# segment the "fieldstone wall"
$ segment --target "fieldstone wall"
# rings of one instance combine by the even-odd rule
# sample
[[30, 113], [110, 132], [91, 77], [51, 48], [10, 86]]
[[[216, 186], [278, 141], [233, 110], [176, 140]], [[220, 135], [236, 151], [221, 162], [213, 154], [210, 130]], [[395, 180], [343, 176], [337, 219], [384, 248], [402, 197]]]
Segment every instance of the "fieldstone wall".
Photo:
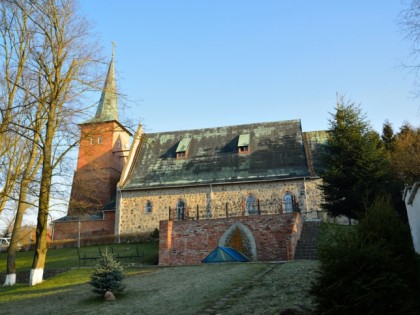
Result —
[[200, 264], [202, 260], [219, 245], [228, 245], [226, 244], [220, 244], [220, 240], [225, 236], [226, 231], [235, 226], [242, 226], [246, 227], [248, 233], [253, 234], [250, 236], [255, 242], [256, 251], [254, 260], [263, 261], [270, 261], [289, 260], [293, 259], [297, 242], [300, 236], [302, 225], [302, 219], [299, 213], [290, 213], [286, 214], [245, 216], [215, 219], [209, 219], [190, 221], [160, 221], [159, 262], [160, 265], [191, 265]]
[[[130, 191], [121, 191], [117, 203], [117, 219], [116, 234], [145, 233], [151, 233], [154, 229], [159, 228], [159, 222], [163, 220], [173, 220], [176, 216], [175, 210], [178, 201], [183, 200], [186, 205], [185, 220], [191, 220], [214, 219], [246, 216], [246, 199], [251, 193], [257, 198], [261, 215], [283, 214], [283, 196], [287, 193], [292, 193], [295, 197], [296, 207], [305, 218], [316, 218], [322, 200], [322, 194], [319, 189], [320, 179], [298, 179], [294, 180], [220, 185], [187, 187]], [[152, 212], [146, 212], [146, 205], [149, 200], [152, 205]]]
[[303, 205], [303, 209], [301, 209], [301, 213], [303, 214], [305, 219], [321, 219], [324, 213], [321, 209], [321, 205], [324, 200], [323, 194], [319, 187], [323, 181], [320, 179], [315, 180], [305, 180], [304, 183], [305, 189], [305, 193], [300, 196], [299, 202]]

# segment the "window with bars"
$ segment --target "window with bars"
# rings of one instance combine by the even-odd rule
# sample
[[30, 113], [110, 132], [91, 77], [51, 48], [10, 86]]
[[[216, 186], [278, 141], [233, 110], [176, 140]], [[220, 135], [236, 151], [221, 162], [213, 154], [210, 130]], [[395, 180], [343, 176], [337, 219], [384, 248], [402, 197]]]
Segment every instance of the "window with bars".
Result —
[[177, 203], [176, 208], [176, 216], [177, 220], [184, 220], [185, 218], [185, 202], [183, 200], [179, 200]]

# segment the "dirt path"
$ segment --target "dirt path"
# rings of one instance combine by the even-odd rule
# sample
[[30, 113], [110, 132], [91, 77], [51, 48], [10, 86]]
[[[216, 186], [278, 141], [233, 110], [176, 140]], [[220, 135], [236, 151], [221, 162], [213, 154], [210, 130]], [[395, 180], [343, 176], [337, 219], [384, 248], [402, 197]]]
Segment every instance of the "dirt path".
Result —
[[308, 291], [316, 275], [317, 265], [317, 261], [294, 261], [294, 262], [271, 264], [265, 264], [266, 268], [249, 279], [241, 286], [233, 290], [214, 303], [212, 307], [203, 310], [198, 314], [203, 315], [224, 314], [231, 315], [250, 314], [258, 314], [262, 315], [271, 314], [297, 314], [302, 315], [311, 314], [314, 307], [312, 303], [312, 298], [309, 294]]

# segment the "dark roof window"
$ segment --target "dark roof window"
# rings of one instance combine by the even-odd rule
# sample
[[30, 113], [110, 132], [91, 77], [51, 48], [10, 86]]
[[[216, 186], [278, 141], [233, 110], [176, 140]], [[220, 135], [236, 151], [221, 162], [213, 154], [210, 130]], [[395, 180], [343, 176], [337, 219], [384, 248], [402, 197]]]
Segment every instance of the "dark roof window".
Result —
[[239, 136], [238, 143], [238, 153], [242, 154], [249, 153], [250, 151], [249, 145], [250, 143], [250, 134], [242, 134]]
[[186, 158], [191, 138], [183, 138], [179, 143], [176, 150], [176, 157], [179, 158]]

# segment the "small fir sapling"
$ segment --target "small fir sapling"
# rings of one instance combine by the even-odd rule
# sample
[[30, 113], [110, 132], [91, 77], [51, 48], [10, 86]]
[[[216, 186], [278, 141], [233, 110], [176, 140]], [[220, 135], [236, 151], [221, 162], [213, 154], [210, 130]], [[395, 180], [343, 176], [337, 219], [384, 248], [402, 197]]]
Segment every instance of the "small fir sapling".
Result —
[[109, 291], [115, 294], [121, 293], [125, 288], [125, 286], [123, 283], [124, 276], [123, 272], [123, 268], [119, 262], [115, 258], [113, 254], [106, 248], [105, 252], [100, 251], [99, 256], [98, 262], [96, 266], [95, 270], [92, 274], [90, 284], [93, 288], [92, 291], [100, 295], [104, 296], [107, 291]]

